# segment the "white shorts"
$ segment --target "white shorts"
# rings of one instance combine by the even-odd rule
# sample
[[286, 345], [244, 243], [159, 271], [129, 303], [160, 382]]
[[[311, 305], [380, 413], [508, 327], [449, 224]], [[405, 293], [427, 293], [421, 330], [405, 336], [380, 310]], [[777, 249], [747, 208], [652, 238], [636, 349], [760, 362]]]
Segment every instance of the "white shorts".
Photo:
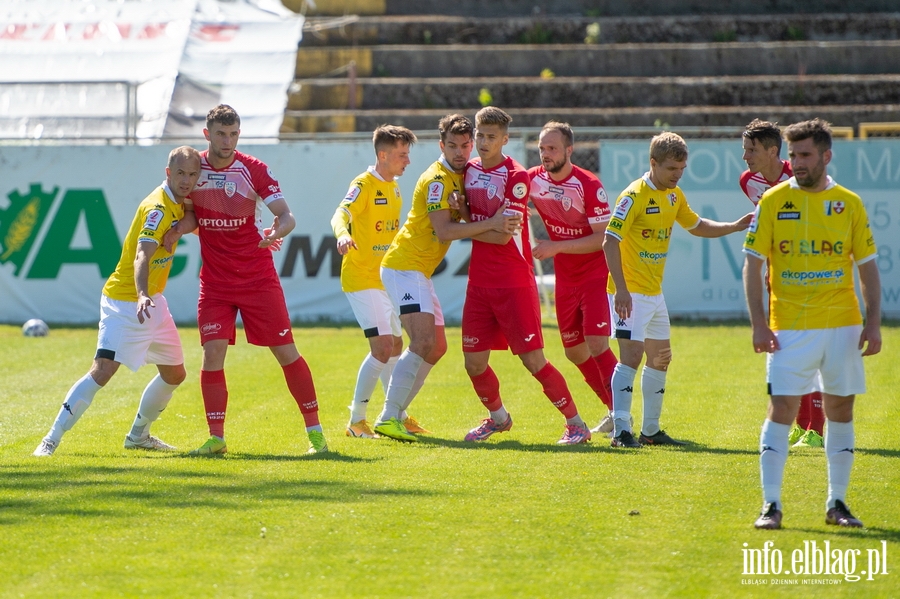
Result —
[[435, 315], [435, 326], [444, 326], [444, 321], [442, 310], [432, 280], [426, 277], [422, 272], [413, 270], [399, 270], [381, 267], [381, 278], [394, 309], [399, 315], [421, 312]]
[[161, 293], [152, 297], [155, 307], [150, 309], [150, 317], [145, 319], [142, 325], [137, 318], [137, 302], [115, 300], [101, 294], [99, 327], [96, 357], [113, 360], [136, 372], [144, 364], [168, 365], [172, 366], [183, 364], [184, 360], [181, 342], [173, 319], [169, 311], [166, 299]]
[[767, 356], [767, 377], [770, 395], [803, 395], [817, 390], [820, 374], [822, 391], [831, 395], [846, 396], [865, 393], [866, 389], [863, 361], [858, 345], [862, 328], [861, 324], [837, 328], [804, 330], [784, 330], [775, 332], [781, 349]]
[[362, 329], [366, 338], [391, 335], [399, 337], [402, 333], [399, 319], [386, 292], [381, 289], [366, 289], [361, 291], [345, 293], [357, 321]]
[[610, 315], [614, 325], [612, 337], [616, 338], [643, 342], [645, 339], [664, 340], [670, 339], [670, 320], [663, 294], [650, 296], [632, 293], [632, 311], [630, 317], [623, 320], [616, 314], [615, 309], [614, 294], [608, 294], [610, 309]]

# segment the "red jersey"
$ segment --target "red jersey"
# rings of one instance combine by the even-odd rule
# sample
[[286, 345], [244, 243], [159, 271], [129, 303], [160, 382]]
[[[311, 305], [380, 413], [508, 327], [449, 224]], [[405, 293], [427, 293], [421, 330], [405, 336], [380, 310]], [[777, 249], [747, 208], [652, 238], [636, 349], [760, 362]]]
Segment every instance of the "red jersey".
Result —
[[[572, 173], [563, 181], [554, 181], [543, 166], [532, 167], [528, 172], [531, 179], [530, 198], [542, 218], [551, 240], [556, 241], [584, 238], [594, 233], [590, 225], [608, 222], [612, 216], [608, 198], [600, 180], [590, 172], [573, 165]], [[573, 254], [559, 253], [554, 256], [554, 267], [557, 284], [565, 285], [579, 285], [587, 281], [597, 279], [607, 281], [608, 269], [603, 251], [599, 250], [588, 254]]]
[[[518, 212], [527, 220], [526, 207], [530, 180], [525, 169], [510, 157], [506, 157], [500, 164], [490, 169], [484, 169], [479, 158], [469, 161], [465, 171], [465, 192], [473, 222], [490, 218], [508, 202], [506, 209]], [[478, 287], [501, 288], [535, 286], [532, 257], [527, 226], [520, 232], [504, 245], [492, 244], [473, 239], [471, 259], [468, 272], [469, 283]]]
[[782, 161], [783, 165], [782, 171], [779, 177], [776, 181], [769, 182], [761, 173], [752, 173], [748, 170], [742, 173], [739, 181], [740, 187], [754, 205], [758, 204], [764, 192], [778, 184], [789, 179], [792, 175], [792, 170], [789, 161]]
[[201, 153], [201, 175], [191, 196], [199, 226], [202, 264], [200, 274], [201, 285], [226, 285], [230, 287], [255, 287], [262, 283], [279, 281], [270, 249], [257, 247], [263, 238], [262, 207], [283, 197], [279, 184], [265, 164], [252, 156], [236, 152], [234, 161], [228, 166], [218, 170], [212, 167], [207, 158], [208, 150]]

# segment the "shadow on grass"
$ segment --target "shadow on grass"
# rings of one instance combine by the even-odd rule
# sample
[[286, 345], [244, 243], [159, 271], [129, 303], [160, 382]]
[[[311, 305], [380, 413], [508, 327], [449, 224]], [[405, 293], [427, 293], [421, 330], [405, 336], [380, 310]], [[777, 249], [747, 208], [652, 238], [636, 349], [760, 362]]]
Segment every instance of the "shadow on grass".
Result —
[[[848, 528], [833, 526], [828, 526], [828, 532], [841, 537], [848, 537], [883, 540], [890, 542], [900, 542], [900, 530], [876, 527], [854, 528]], [[822, 535], [822, 529], [818, 529], [802, 527], [790, 527], [790, 530], [806, 532], [817, 535]]]
[[[380, 497], [422, 497], [440, 495], [439, 491], [381, 484], [373, 485], [371, 481], [313, 479], [301, 468], [286, 467], [273, 473], [257, 470], [223, 471], [224, 461], [219, 461], [215, 470], [197, 472], [188, 467], [186, 462], [168, 462], [168, 469], [113, 465], [79, 465], [43, 462], [0, 466], [0, 526], [19, 524], [24, 520], [53, 516], [87, 518], [132, 518], [137, 505], [141, 510], [206, 509], [221, 512], [236, 512], [246, 510], [248, 505], [276, 505], [300, 502], [343, 503], [369, 502]], [[367, 461], [336, 454], [306, 457], [312, 460]], [[284, 456], [256, 456], [245, 454], [248, 459], [279, 460]]]
[[645, 452], [673, 451], [677, 452], [694, 453], [752, 455], [758, 455], [758, 451], [751, 449], [736, 449], [708, 446], [688, 441], [686, 446], [672, 446], [652, 447], [646, 446], [640, 449], [611, 448], [608, 439], [602, 438], [589, 443], [572, 446], [563, 446], [552, 443], [523, 443], [514, 439], [483, 443], [469, 442], [456, 439], [447, 439], [431, 436], [418, 438], [418, 443], [425, 445], [436, 445], [445, 447], [474, 450], [501, 450], [546, 453], [606, 453], [639, 454]]
[[853, 451], [857, 454], [865, 454], [883, 457], [895, 458], [900, 457], [900, 449], [865, 448], [856, 447]]

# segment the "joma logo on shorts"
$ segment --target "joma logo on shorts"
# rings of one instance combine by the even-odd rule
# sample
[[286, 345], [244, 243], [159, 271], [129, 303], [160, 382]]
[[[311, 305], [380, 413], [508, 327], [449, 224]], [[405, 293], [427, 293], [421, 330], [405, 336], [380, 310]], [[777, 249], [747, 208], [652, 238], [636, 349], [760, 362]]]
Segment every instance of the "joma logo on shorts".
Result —
[[208, 335], [217, 332], [222, 329], [220, 323], [206, 323], [200, 327], [201, 334]]

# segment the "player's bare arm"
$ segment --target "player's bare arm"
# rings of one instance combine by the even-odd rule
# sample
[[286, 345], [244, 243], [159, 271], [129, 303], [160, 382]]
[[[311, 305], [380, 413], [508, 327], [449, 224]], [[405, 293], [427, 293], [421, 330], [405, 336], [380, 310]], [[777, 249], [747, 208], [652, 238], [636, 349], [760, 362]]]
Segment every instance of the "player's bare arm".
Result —
[[875, 355], [881, 351], [882, 341], [880, 329], [881, 321], [881, 292], [880, 277], [876, 260], [873, 259], [858, 265], [860, 284], [865, 310], [865, 323], [860, 337], [859, 346], [863, 356]]
[[614, 311], [620, 318], [625, 319], [631, 316], [633, 306], [632, 298], [627, 286], [622, 266], [620, 240], [610, 236], [605, 236], [603, 243], [603, 249], [606, 255], [606, 259], [610, 274], [613, 279], [616, 289], [614, 297]]
[[551, 258], [560, 253], [571, 254], [588, 254], [603, 250], [603, 242], [605, 235], [606, 223], [599, 224], [591, 224], [592, 234], [583, 238], [556, 241], [550, 240], [540, 240], [533, 248], [533, 255], [536, 259], [543, 260]]
[[295, 228], [296, 222], [294, 217], [285, 199], [279, 199], [267, 205], [269, 209], [274, 215], [272, 227], [265, 230], [265, 236], [259, 243], [260, 248], [272, 247], [276, 250], [280, 248], [281, 239], [288, 235]]
[[439, 240], [444, 243], [474, 236], [491, 231], [499, 233], [512, 235], [522, 228], [522, 214], [509, 215], [499, 211], [490, 219], [474, 222], [456, 222], [452, 220], [449, 210], [436, 210], [428, 213], [429, 219]]
[[148, 240], [141, 240], [138, 246], [134, 263], [134, 270], [135, 286], [137, 294], [137, 310], [136, 314], [139, 322], [143, 324], [146, 318], [151, 318], [150, 309], [156, 306], [149, 294], [149, 273], [151, 260], [159, 245], [156, 242]]
[[176, 247], [183, 235], [190, 233], [197, 233], [198, 224], [194, 210], [193, 205], [190, 201], [185, 201], [184, 206], [184, 215], [179, 221], [164, 234], [163, 241], [163, 247], [170, 253], [174, 253]]
[[698, 237], [711, 238], [721, 237], [730, 234], [748, 229], [753, 216], [752, 212], [745, 215], [739, 220], [732, 222], [722, 222], [701, 218], [697, 226], [689, 230], [690, 233]]
[[765, 262], [757, 257], [747, 254], [743, 270], [743, 281], [752, 330], [752, 343], [756, 353], [772, 353], [780, 348], [777, 338], [768, 325], [764, 303], [764, 288], [762, 272]]

